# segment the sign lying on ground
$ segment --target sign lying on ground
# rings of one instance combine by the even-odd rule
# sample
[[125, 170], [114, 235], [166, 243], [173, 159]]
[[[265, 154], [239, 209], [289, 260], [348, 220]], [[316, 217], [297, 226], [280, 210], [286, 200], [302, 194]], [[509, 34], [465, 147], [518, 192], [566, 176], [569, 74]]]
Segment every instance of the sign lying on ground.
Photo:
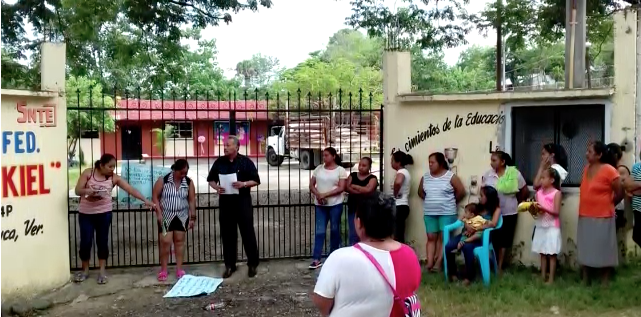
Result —
[[205, 294], [208, 295], [214, 292], [223, 281], [223, 278], [214, 278], [203, 276], [184, 275], [172, 288], [170, 291], [163, 296], [164, 298], [183, 297], [191, 297]]

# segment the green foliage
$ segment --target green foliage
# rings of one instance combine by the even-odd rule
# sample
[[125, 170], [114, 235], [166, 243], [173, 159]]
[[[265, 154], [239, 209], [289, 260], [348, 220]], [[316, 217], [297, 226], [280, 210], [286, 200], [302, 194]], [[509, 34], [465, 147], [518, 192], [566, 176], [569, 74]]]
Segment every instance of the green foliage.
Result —
[[280, 81], [271, 86], [273, 90], [290, 92], [292, 98], [302, 98], [301, 104], [318, 105], [338, 107], [345, 109], [374, 108], [379, 108], [382, 101], [382, 83], [381, 60], [383, 48], [383, 41], [378, 38], [373, 39], [365, 36], [360, 32], [352, 30], [340, 30], [332, 36], [325, 50], [310, 54], [310, 58], [291, 69], [285, 70], [280, 77]]
[[415, 90], [427, 91], [438, 93], [476, 91], [491, 90], [494, 86], [495, 81], [494, 64], [491, 62], [494, 57], [494, 48], [473, 46], [462, 52], [458, 63], [451, 67], [443, 62], [443, 55], [440, 53], [431, 53], [427, 54], [416, 47], [412, 52], [412, 83]]
[[[89, 131], [112, 132], [115, 130], [115, 123], [111, 115], [102, 109], [116, 107], [113, 100], [110, 96], [103, 95], [102, 86], [95, 81], [84, 77], [79, 77], [69, 76], [66, 82], [67, 102], [67, 111], [66, 116], [67, 122], [68, 152], [69, 158], [75, 157], [76, 145], [83, 132]], [[80, 108], [96, 108], [96, 110], [86, 109], [77, 109]]]
[[166, 143], [169, 138], [173, 136], [174, 132], [174, 128], [172, 125], [166, 124], [164, 129], [156, 128], [152, 129], [154, 136], [154, 146], [161, 152], [163, 156], [166, 154]]
[[346, 18], [346, 23], [352, 27], [365, 29], [369, 36], [387, 39], [388, 49], [406, 49], [416, 44], [423, 49], [440, 49], [458, 46], [465, 43], [465, 37], [471, 27], [465, 23], [461, 23], [467, 16], [464, 5], [468, 4], [470, 0], [402, 0], [405, 6], [397, 8], [389, 8], [380, 0], [351, 0], [352, 15]]
[[[214, 43], [205, 44], [207, 52], [192, 52], [182, 42], [189, 39], [200, 40], [199, 30], [207, 26], [231, 22], [231, 13], [246, 10], [256, 11], [260, 7], [271, 7], [271, 0], [249, 0], [244, 3], [238, 1], [216, 0], [59, 0], [40, 1], [32, 0], [18, 0], [11, 4], [3, 0], [2, 5], [3, 87], [28, 88], [33, 85], [34, 79], [21, 65], [28, 64], [27, 56], [38, 56], [39, 43], [43, 38], [53, 41], [65, 41], [67, 48], [68, 75], [91, 78], [110, 89], [116, 86], [134, 91], [139, 85], [142, 91], [157, 91], [166, 92], [172, 89], [193, 89], [192, 73], [186, 66], [197, 57], [203, 58], [215, 48]], [[209, 89], [216, 89], [238, 86], [234, 81], [211, 80], [213, 75], [222, 78], [222, 72], [215, 64], [215, 59], [209, 59], [209, 65], [199, 66], [203, 71], [207, 70], [211, 73], [205, 76], [208, 83], [202, 83]], [[32, 37], [26, 37], [26, 22], [33, 26], [34, 33]], [[29, 70], [34, 72], [37, 68], [30, 64]], [[185, 25], [193, 28], [185, 31]]]
[[236, 67], [237, 79], [242, 80], [245, 89], [256, 88], [265, 88], [276, 80], [277, 80], [282, 70], [280, 67], [280, 61], [276, 58], [258, 53], [258, 54], [253, 55], [251, 59], [239, 62]]
[[[507, 42], [508, 51], [514, 51], [534, 45], [556, 43], [565, 37], [566, 0], [543, 0], [539, 1], [523, 0], [504, 0], [505, 4], [501, 5], [502, 1], [495, 1], [488, 4], [485, 10], [478, 14], [469, 16], [469, 20], [483, 33], [487, 33], [496, 29], [497, 23], [497, 16], [500, 16], [503, 34], [508, 35]], [[595, 44], [604, 42], [611, 37], [613, 22], [611, 15], [622, 7], [621, 1], [613, 0], [587, 0], [586, 12], [587, 22], [586, 28], [588, 40]]]

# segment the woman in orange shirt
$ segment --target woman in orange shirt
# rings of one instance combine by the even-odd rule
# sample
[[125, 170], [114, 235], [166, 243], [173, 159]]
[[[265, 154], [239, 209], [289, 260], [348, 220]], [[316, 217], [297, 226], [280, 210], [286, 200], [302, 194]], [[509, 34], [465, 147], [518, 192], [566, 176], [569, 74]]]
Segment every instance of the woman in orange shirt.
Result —
[[604, 284], [608, 282], [610, 270], [618, 265], [618, 250], [615, 221], [615, 206], [623, 197], [623, 189], [616, 166], [616, 160], [611, 150], [602, 142], [595, 142], [589, 145], [586, 155], [588, 163], [584, 170], [580, 188], [579, 216], [577, 233], [578, 260], [582, 268], [584, 282], [588, 282], [589, 273], [590, 269], [597, 269], [601, 271], [602, 280]]

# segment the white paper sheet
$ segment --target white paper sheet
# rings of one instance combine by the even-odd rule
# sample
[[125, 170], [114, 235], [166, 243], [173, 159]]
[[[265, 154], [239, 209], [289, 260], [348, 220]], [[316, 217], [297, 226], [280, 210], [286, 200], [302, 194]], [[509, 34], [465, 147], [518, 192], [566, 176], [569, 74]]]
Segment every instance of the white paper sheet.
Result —
[[223, 281], [223, 278], [214, 278], [203, 276], [184, 275], [172, 288], [170, 291], [163, 296], [164, 298], [183, 297], [188, 297], [197, 296], [202, 294], [206, 294], [208, 295], [214, 292]]
[[239, 194], [239, 190], [233, 187], [232, 184], [237, 181], [237, 176], [234, 172], [233, 174], [219, 174], [220, 186], [224, 189], [225, 193], [221, 193], [226, 195], [229, 194]]

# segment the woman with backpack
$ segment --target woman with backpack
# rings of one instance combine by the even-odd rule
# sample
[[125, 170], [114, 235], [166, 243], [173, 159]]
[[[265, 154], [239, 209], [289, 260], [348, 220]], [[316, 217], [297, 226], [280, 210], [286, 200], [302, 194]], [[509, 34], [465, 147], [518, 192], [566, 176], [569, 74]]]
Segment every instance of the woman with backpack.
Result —
[[176, 278], [179, 279], [186, 274], [182, 268], [185, 237], [187, 230], [193, 228], [196, 217], [196, 202], [195, 187], [192, 181], [187, 175], [189, 168], [188, 160], [182, 159], [178, 159], [171, 167], [171, 172], [157, 180], [153, 188], [152, 198], [154, 203], [157, 206], [156, 211], [159, 227], [159, 251], [160, 255], [161, 269], [157, 276], [158, 280], [162, 282], [167, 280], [168, 276], [167, 269], [172, 241], [174, 247], [176, 258]]
[[312, 300], [323, 316], [420, 316], [420, 304], [416, 295], [421, 279], [421, 271], [417, 256], [411, 247], [394, 240], [395, 222], [395, 200], [381, 193], [376, 193], [366, 199], [356, 211], [355, 226], [360, 242], [352, 246], [339, 249], [330, 254], [325, 262], [319, 275], [312, 296]]

